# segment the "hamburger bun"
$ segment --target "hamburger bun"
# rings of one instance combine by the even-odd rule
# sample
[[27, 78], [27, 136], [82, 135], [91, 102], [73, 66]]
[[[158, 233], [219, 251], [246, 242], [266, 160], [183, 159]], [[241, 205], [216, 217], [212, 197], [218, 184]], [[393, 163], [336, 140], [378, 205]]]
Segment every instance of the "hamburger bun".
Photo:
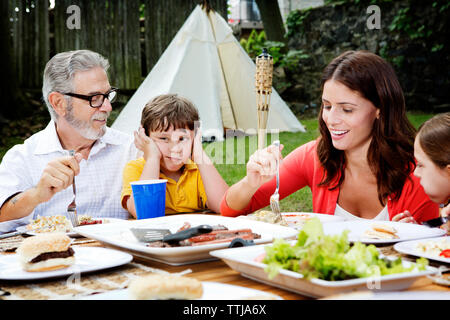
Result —
[[131, 298], [138, 300], [165, 299], [194, 299], [201, 298], [203, 294], [203, 287], [200, 281], [193, 278], [168, 274], [151, 274], [149, 275], [132, 280], [128, 288]]
[[22, 266], [25, 271], [32, 272], [42, 272], [49, 271], [66, 268], [74, 264], [75, 260], [75, 256], [73, 256], [66, 258], [62, 258], [50, 259], [43, 261], [35, 263], [23, 263]]
[[75, 262], [74, 252], [70, 247], [71, 239], [66, 235], [62, 233], [49, 233], [47, 234], [41, 234], [25, 239], [18, 248], [17, 252], [21, 264], [24, 270], [37, 272], [53, 270], [67, 267], [71, 265]]

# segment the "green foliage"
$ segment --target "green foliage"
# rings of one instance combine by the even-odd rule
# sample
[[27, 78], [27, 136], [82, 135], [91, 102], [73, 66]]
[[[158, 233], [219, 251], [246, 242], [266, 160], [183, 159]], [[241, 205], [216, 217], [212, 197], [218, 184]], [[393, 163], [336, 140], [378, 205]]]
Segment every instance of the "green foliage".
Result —
[[431, 52], [436, 52], [442, 50], [444, 46], [443, 44], [436, 44], [432, 47]]
[[432, 5], [433, 8], [439, 8], [439, 13], [442, 13], [449, 8], [450, 8], [450, 2], [449, 2], [446, 0], [440, 0], [438, 1], [434, 1]]
[[394, 57], [391, 59], [393, 64], [397, 67], [400, 68], [402, 67], [405, 60], [405, 56], [401, 55], [399, 56]]
[[[414, 3], [420, 0], [410, 0], [406, 2], [409, 5], [399, 10], [389, 26], [389, 31], [393, 33], [405, 33], [412, 41], [419, 41], [423, 43], [431, 40], [433, 35], [433, 24], [434, 20], [423, 21], [423, 20], [419, 13], [414, 11]], [[392, 0], [325, 0], [325, 5], [330, 5], [334, 6], [338, 5], [347, 4], [360, 5], [360, 7], [366, 6], [372, 4], [377, 4], [393, 2]], [[446, 0], [435, 0], [428, 2], [429, 4], [438, 15], [443, 15], [450, 7], [450, 1]], [[387, 53], [390, 49], [386, 46], [381, 46], [379, 54], [384, 58], [391, 61], [395, 66], [402, 66], [405, 57], [400, 56], [394, 58], [390, 58]], [[302, 14], [298, 12], [292, 15], [294, 22], [290, 23], [294, 29], [290, 32], [301, 31], [298, 25], [296, 25], [304, 21], [295, 16]], [[442, 50], [444, 47], [444, 43], [428, 43], [429, 50], [434, 53]]]
[[311, 57], [302, 50], [289, 50], [284, 57], [281, 64], [282, 66], [287, 68], [288, 69], [292, 69], [299, 64], [301, 60], [310, 58]]
[[[433, 33], [433, 21], [429, 21], [423, 22], [418, 15], [413, 13], [410, 6], [400, 9], [388, 29], [393, 32], [406, 33], [411, 40], [416, 40], [425, 41], [430, 40]], [[450, 2], [447, 0], [437, 0], [432, 2], [431, 6], [441, 15], [450, 8]], [[435, 43], [429, 45], [431, 52], [438, 52], [444, 48], [444, 44], [440, 43]]]
[[240, 44], [253, 60], [261, 53], [263, 48], [266, 47], [265, 44], [267, 41], [266, 35], [264, 31], [262, 31], [258, 34], [256, 30], [252, 30], [248, 38], [248, 39], [243, 38], [240, 40]]
[[386, 2], [391, 2], [394, 0], [325, 0], [324, 3], [327, 4], [334, 4], [332, 5], [339, 4], [349, 3], [354, 4], [376, 4]]
[[394, 18], [389, 28], [390, 31], [395, 31], [406, 32], [410, 38], [412, 40], [425, 38], [429, 38], [432, 34], [433, 31], [426, 26], [422, 24], [417, 19], [417, 18], [410, 14], [410, 7], [405, 7], [407, 8], [400, 9], [398, 13]]
[[301, 50], [290, 50], [286, 53], [283, 53], [283, 49], [285, 46], [285, 44], [281, 42], [267, 40], [266, 34], [263, 30], [258, 34], [257, 30], [253, 30], [250, 34], [248, 39], [241, 38], [240, 44], [249, 55], [253, 61], [257, 56], [261, 54], [263, 48], [267, 48], [269, 54], [273, 57], [274, 63], [274, 67], [281, 67], [289, 69], [292, 69], [296, 67], [302, 59], [306, 59], [310, 57]]
[[290, 12], [286, 20], [286, 24], [288, 31], [286, 36], [290, 37], [297, 33], [302, 33], [305, 31], [304, 26], [304, 21], [308, 16], [310, 13], [311, 8], [303, 10], [295, 10]]

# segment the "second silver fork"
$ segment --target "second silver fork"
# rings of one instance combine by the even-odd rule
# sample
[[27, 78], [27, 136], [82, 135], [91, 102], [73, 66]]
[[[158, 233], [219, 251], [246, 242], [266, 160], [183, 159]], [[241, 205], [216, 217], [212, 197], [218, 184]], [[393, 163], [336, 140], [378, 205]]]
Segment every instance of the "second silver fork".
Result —
[[[75, 227], [79, 226], [78, 217], [77, 218], [76, 199], [76, 192], [75, 181], [75, 177], [73, 177], [73, 185], [72, 183], [73, 189], [73, 199], [71, 203], [69, 205], [67, 209], [68, 216], [71, 222], [73, 227]], [[70, 150], [69, 153], [70, 156], [74, 156], [75, 155], [75, 151], [74, 150]]]
[[[273, 213], [275, 213], [278, 217], [277, 221], [282, 219], [280, 207], [279, 202], [279, 183], [280, 185], [279, 176], [279, 164], [280, 160], [279, 155], [276, 164], [276, 188], [275, 193], [271, 195], [270, 200], [270, 205]], [[280, 142], [281, 141], [277, 140], [273, 142], [273, 145], [277, 146], [279, 150], [280, 146]]]

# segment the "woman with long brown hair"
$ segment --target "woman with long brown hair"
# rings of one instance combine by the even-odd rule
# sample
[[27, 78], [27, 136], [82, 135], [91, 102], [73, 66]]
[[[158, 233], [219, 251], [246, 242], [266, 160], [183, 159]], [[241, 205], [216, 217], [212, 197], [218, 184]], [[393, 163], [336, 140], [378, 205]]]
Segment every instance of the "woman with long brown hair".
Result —
[[[405, 101], [401, 87], [392, 67], [380, 57], [367, 51], [348, 51], [333, 60], [324, 70], [322, 80], [322, 104], [319, 116], [320, 138], [299, 147], [289, 154], [280, 164], [280, 199], [306, 186], [311, 188], [313, 199], [313, 212], [338, 215], [350, 219], [361, 219], [388, 220], [415, 223], [438, 217], [438, 206], [431, 201], [425, 193], [418, 180], [413, 174], [415, 168], [414, 151], [414, 142], [415, 130], [406, 117]], [[259, 150], [251, 156], [247, 165], [247, 175], [228, 190], [221, 203], [221, 215], [234, 216], [250, 213], [268, 205], [270, 196], [275, 191], [275, 181], [276, 159], [282, 155], [273, 145], [265, 149]]]

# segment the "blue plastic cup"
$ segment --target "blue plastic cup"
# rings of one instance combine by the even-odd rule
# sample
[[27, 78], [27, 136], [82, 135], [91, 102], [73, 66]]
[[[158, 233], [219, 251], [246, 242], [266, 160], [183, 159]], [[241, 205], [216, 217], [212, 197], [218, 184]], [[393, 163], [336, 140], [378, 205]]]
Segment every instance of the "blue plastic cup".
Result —
[[132, 182], [131, 183], [135, 206], [136, 211], [137, 219], [143, 219], [159, 217], [164, 216], [165, 214], [166, 186], [167, 180], [160, 179], [156, 180], [144, 180]]

